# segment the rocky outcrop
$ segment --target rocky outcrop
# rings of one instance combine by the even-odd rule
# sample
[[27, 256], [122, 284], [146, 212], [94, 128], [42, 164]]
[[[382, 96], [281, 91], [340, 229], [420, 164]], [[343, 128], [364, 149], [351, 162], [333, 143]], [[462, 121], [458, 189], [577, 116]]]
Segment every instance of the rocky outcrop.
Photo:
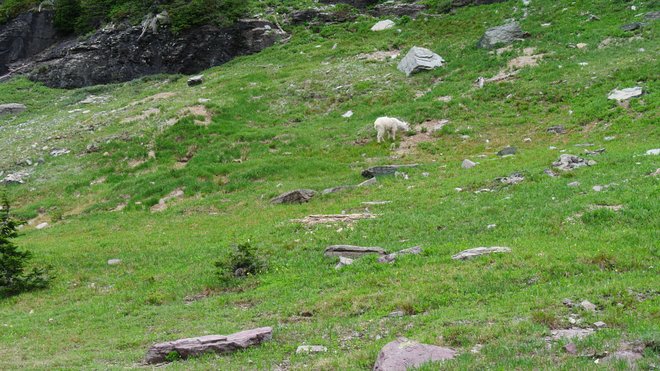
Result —
[[230, 27], [220, 28], [208, 25], [188, 30], [176, 35], [162, 27], [155, 32], [149, 30], [145, 31], [142, 26], [111, 25], [101, 29], [85, 40], [72, 40], [58, 44], [38, 55], [27, 70], [27, 74], [30, 79], [41, 82], [51, 87], [64, 88], [73, 88], [99, 84], [128, 81], [142, 76], [159, 73], [176, 73], [191, 74], [227, 62], [237, 56], [255, 53], [272, 45], [286, 34], [270, 22], [259, 20], [242, 20]]
[[53, 25], [54, 11], [46, 10], [41, 12], [28, 12], [22, 14], [5, 24], [0, 26], [0, 76], [4, 75], [10, 72], [9, 65], [23, 59], [31, 57], [42, 51], [61, 40]]
[[456, 350], [449, 348], [426, 344], [424, 344], [404, 338], [400, 338], [385, 345], [380, 352], [372, 371], [404, 371], [417, 368], [430, 362], [438, 362], [452, 359], [458, 354]]
[[221, 353], [228, 353], [247, 348], [251, 346], [257, 345], [272, 338], [272, 327], [265, 327], [239, 332], [228, 336], [220, 335], [210, 335], [193, 338], [189, 338], [168, 342], [156, 344], [149, 349], [145, 358], [146, 363], [151, 364], [165, 362], [170, 354], [175, 354], [182, 359], [210, 352]]
[[22, 104], [18, 103], [10, 103], [6, 104], [0, 104], [0, 117], [1, 115], [10, 114], [18, 114], [26, 110], [26, 106]]

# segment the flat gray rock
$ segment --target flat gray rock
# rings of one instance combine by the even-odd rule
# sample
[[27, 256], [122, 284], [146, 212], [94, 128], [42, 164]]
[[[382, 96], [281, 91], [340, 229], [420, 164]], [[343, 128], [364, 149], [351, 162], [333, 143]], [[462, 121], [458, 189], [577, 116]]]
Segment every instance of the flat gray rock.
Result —
[[263, 327], [244, 331], [225, 336], [226, 335], [211, 335], [192, 338], [187, 338], [174, 341], [156, 344], [149, 349], [145, 358], [146, 363], [151, 364], [165, 362], [167, 356], [171, 353], [176, 352], [183, 359], [205, 353], [212, 352], [220, 354], [233, 352], [239, 350], [245, 349], [251, 346], [257, 345], [272, 338], [272, 327]]
[[445, 61], [442, 57], [428, 49], [420, 47], [414, 46], [409, 51], [403, 59], [399, 62], [398, 67], [399, 70], [409, 76], [420, 71], [431, 70], [442, 66]]
[[452, 359], [458, 354], [454, 349], [425, 344], [403, 338], [398, 339], [389, 343], [382, 348], [379, 354], [373, 369], [375, 371], [404, 371], [415, 368], [430, 362], [438, 362]]
[[0, 115], [11, 114], [18, 114], [26, 110], [26, 106], [22, 104], [16, 103], [9, 103], [7, 104], [0, 104]]
[[389, 263], [394, 262], [399, 255], [405, 255], [409, 254], [414, 255], [418, 255], [422, 252], [422, 248], [419, 246], [409, 248], [405, 249], [379, 257], [378, 260], [379, 263]]
[[314, 190], [306, 189], [298, 189], [300, 190], [295, 190], [284, 193], [270, 200], [271, 204], [289, 204], [304, 203], [309, 201], [316, 193]]
[[489, 49], [501, 44], [509, 44], [515, 41], [523, 38], [528, 35], [522, 30], [517, 22], [511, 22], [504, 25], [491, 28], [487, 30], [478, 43], [478, 47]]
[[575, 339], [582, 339], [592, 334], [594, 330], [589, 328], [585, 329], [579, 328], [571, 328], [569, 329], [552, 330], [551, 337], [546, 340], [559, 340], [564, 339], [568, 340]]
[[476, 248], [465, 250], [457, 254], [452, 256], [452, 259], [457, 260], [463, 260], [472, 258], [478, 256], [490, 254], [495, 253], [507, 253], [511, 252], [511, 249], [507, 247], [479, 247]]
[[614, 89], [609, 93], [607, 98], [610, 100], [624, 101], [636, 97], [643, 95], [643, 89], [637, 86], [636, 87], [620, 89]]
[[379, 247], [364, 247], [349, 245], [333, 245], [326, 248], [324, 254], [326, 256], [335, 256], [351, 258], [358, 258], [368, 254], [372, 254], [385, 255], [386, 251]]
[[515, 147], [508, 146], [497, 152], [497, 155], [500, 156], [513, 155], [517, 153], [517, 148]]

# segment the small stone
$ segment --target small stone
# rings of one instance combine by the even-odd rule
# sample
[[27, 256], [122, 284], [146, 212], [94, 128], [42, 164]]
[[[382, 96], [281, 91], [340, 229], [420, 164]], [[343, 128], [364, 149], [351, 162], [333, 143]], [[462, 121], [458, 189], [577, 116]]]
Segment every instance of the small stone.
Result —
[[394, 318], [397, 317], [403, 317], [405, 316], [405, 312], [400, 310], [396, 310], [398, 311], [394, 311], [388, 314], [388, 317]]
[[519, 40], [529, 35], [522, 31], [522, 30], [517, 22], [511, 22], [504, 25], [495, 27], [489, 28], [478, 42], [478, 47], [490, 49], [501, 44], [509, 44], [517, 40]]
[[575, 45], [577, 46], [576, 47], [579, 49], [583, 49], [587, 47], [589, 45], [585, 43], [579, 43]]
[[35, 228], [38, 230], [40, 230], [48, 227], [50, 225], [46, 222], [45, 222], [38, 224]]
[[660, 155], [660, 149], [652, 149], [647, 151], [646, 150], [646, 155]]
[[487, 224], [487, 229], [493, 229], [498, 225], [494, 224], [489, 224], [488, 226]]
[[13, 115], [21, 113], [27, 109], [27, 108], [24, 104], [16, 103], [10, 103], [6, 104], [0, 104], [0, 115], [11, 114]]
[[344, 256], [340, 256], [339, 259], [339, 261], [335, 267], [335, 269], [340, 269], [344, 267], [345, 266], [353, 264], [354, 260], [350, 258]]
[[551, 332], [552, 336], [546, 339], [548, 340], [575, 339], [573, 338], [582, 339], [592, 334], [594, 330], [589, 328], [585, 329], [573, 327], [574, 328], [566, 329], [554, 330]]
[[580, 182], [576, 181], [572, 182], [571, 182], [567, 184], [570, 187], [576, 187], [580, 186]]
[[378, 22], [372, 26], [371, 31], [381, 31], [393, 28], [395, 24], [396, 23], [388, 19], [387, 20], [383, 20]]
[[361, 187], [373, 185], [377, 183], [377, 178], [375, 177], [373, 177], [357, 185], [357, 187]]
[[430, 174], [427, 172], [423, 172], [422, 175], [424, 177], [428, 177]]
[[592, 187], [592, 190], [596, 192], [601, 192], [604, 188], [603, 186], [597, 185]]
[[566, 131], [563, 125], [558, 125], [547, 128], [546, 131], [549, 133], [559, 134], [563, 134], [567, 132]]
[[524, 138], [523, 142], [524, 141], [526, 143], [531, 143], [532, 141], [532, 139], [530, 138]]
[[606, 323], [602, 322], [603, 321], [599, 321], [592, 324], [597, 328], [603, 328], [607, 326]]
[[191, 86], [201, 85], [203, 82], [203, 75], [197, 75], [189, 78], [187, 81], [188, 86], [193, 87]]
[[107, 262], [108, 265], [117, 265], [122, 263], [121, 259], [109, 259]]
[[465, 169], [469, 169], [475, 167], [476, 165], [476, 163], [468, 159], [464, 159], [461, 166]]
[[566, 298], [564, 299], [563, 299], [562, 303], [566, 306], [570, 308], [574, 307], [575, 305], [575, 303], [570, 299]]
[[588, 311], [595, 312], [597, 308], [594, 304], [586, 300], [585, 300], [581, 302], [580, 305], [583, 309]]
[[343, 114], [342, 115], [343, 118], [348, 118], [352, 117], [354, 113], [352, 112], [354, 111], [350, 110], [348, 111]]
[[313, 345], [302, 345], [297, 348], [296, 353], [296, 354], [307, 353], [314, 353], [327, 352], [327, 348], [325, 346]]
[[607, 141], [611, 141], [615, 139], [617, 137], [613, 136], [608, 136], [604, 137], [604, 140]]

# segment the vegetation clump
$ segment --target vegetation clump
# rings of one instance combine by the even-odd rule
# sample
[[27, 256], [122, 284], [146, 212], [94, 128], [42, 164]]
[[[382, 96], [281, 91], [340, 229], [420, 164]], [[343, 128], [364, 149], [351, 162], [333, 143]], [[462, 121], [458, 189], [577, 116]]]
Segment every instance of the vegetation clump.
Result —
[[264, 270], [266, 266], [265, 262], [261, 258], [257, 256], [255, 248], [249, 242], [232, 246], [230, 253], [224, 258], [216, 262], [215, 265], [218, 270], [218, 275], [222, 283], [229, 284], [237, 278], [245, 277], [257, 274]]
[[10, 206], [7, 196], [3, 193], [2, 200], [2, 208], [0, 211], [0, 298], [6, 298], [23, 292], [46, 287], [50, 279], [48, 275], [48, 269], [44, 267], [35, 267], [28, 271], [25, 266], [27, 262], [31, 259], [31, 253], [28, 251], [21, 251], [10, 241], [18, 235], [17, 230], [18, 222], [10, 216]]

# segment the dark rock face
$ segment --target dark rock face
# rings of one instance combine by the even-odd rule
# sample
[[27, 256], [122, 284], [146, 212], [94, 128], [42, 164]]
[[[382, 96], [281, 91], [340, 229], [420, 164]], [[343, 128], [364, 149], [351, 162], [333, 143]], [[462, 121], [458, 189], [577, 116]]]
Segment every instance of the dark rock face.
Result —
[[309, 9], [301, 10], [292, 12], [289, 17], [289, 23], [296, 25], [307, 23], [312, 24], [321, 24], [338, 23], [350, 21], [356, 19], [357, 15], [347, 12], [340, 12], [310, 8]]
[[0, 76], [9, 72], [9, 65], [22, 59], [31, 57], [61, 40], [53, 25], [53, 19], [54, 13], [51, 11], [44, 11], [40, 12], [29, 12], [20, 15], [6, 24], [0, 26]]
[[375, 6], [371, 14], [377, 17], [388, 16], [403, 16], [416, 17], [427, 9], [427, 6], [423, 4], [412, 3], [408, 3], [394, 4], [387, 3], [381, 4]]
[[502, 2], [507, 0], [453, 0], [451, 4], [452, 8], [456, 8], [475, 5], [483, 5], [497, 3]]
[[322, 0], [319, 2], [327, 4], [346, 4], [354, 7], [360, 9], [364, 9], [368, 7], [376, 4], [380, 2], [379, 0]]
[[224, 28], [208, 25], [193, 29], [174, 35], [167, 29], [161, 28], [157, 33], [149, 32], [143, 33], [142, 27], [121, 25], [107, 27], [98, 31], [86, 40], [72, 40], [57, 45], [40, 54], [29, 68], [28, 76], [31, 80], [42, 82], [48, 86], [60, 88], [73, 88], [99, 84], [128, 81], [142, 76], [159, 73], [175, 73], [192, 74], [211, 67], [225, 63], [237, 56], [255, 53], [272, 45], [285, 34], [269, 22], [258, 20], [242, 20], [233, 26]]

